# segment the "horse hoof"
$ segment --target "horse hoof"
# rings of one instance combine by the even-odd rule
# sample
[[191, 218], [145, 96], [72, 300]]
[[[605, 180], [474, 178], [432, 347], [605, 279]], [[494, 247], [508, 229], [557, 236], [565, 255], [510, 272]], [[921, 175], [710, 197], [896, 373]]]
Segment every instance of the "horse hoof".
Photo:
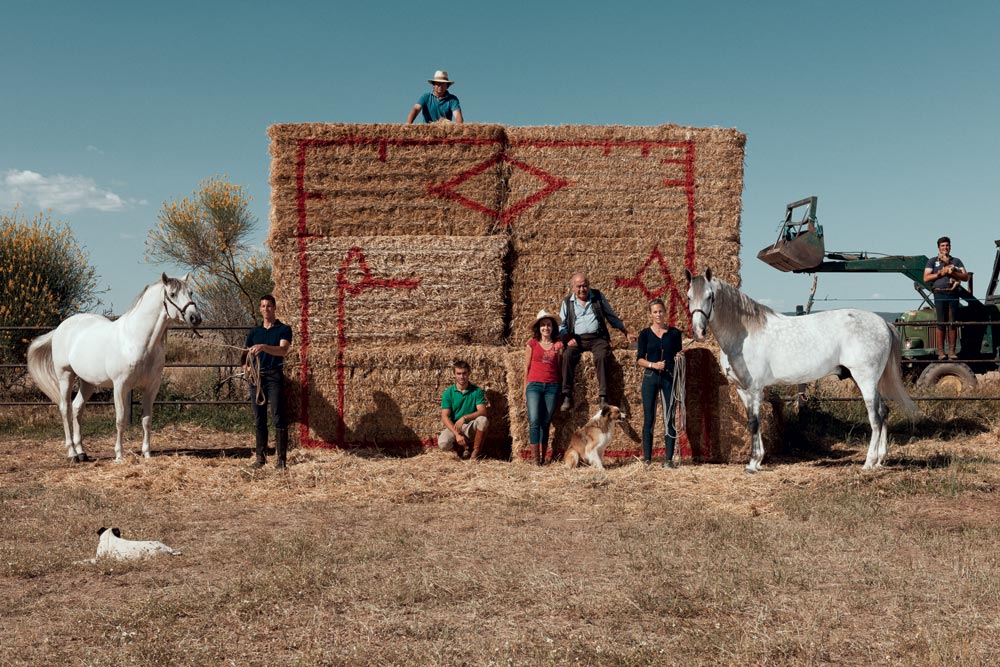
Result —
[[756, 474], [758, 471], [758, 469], [749, 467], [745, 467], [745, 473], [750, 474]]
[[91, 460], [87, 454], [85, 453], [81, 453], [76, 455], [75, 460], [80, 463], [84, 462], [88, 462]]

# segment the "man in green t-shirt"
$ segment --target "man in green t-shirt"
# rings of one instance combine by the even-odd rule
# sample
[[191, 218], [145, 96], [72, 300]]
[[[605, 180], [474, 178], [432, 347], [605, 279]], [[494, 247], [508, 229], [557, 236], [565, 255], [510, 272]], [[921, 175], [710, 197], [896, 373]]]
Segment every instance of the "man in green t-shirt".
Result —
[[487, 404], [483, 390], [470, 382], [471, 370], [469, 364], [462, 360], [456, 360], [453, 366], [455, 383], [444, 390], [441, 400], [441, 419], [445, 427], [438, 437], [438, 447], [444, 451], [454, 450], [460, 459], [470, 458], [475, 459], [480, 458], [488, 424], [486, 413]]

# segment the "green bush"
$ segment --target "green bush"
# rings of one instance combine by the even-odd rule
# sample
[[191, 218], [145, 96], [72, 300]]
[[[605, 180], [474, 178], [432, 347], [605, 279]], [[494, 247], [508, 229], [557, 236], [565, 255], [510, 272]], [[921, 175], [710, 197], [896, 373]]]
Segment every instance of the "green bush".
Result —
[[[16, 208], [12, 213], [0, 213], [0, 283], [4, 297], [0, 302], [0, 326], [29, 326], [52, 327], [73, 314], [91, 309], [98, 302], [95, 294], [97, 282], [95, 270], [89, 263], [88, 255], [78, 244], [72, 232], [67, 225], [53, 221], [49, 215], [41, 213], [29, 219]], [[0, 360], [10, 362], [22, 359], [28, 344], [37, 332], [0, 332]]]

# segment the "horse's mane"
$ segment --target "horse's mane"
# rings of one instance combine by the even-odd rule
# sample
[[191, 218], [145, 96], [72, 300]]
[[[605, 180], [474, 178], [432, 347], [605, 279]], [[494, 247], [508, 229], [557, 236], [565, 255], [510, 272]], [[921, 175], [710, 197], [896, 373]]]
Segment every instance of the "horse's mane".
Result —
[[754, 300], [739, 290], [720, 279], [714, 279], [715, 303], [713, 307], [713, 326], [721, 330], [732, 331], [742, 328], [749, 332], [754, 332], [763, 328], [766, 323], [768, 316], [776, 314], [774, 310]]
[[[141, 302], [147, 291], [157, 285], [164, 284], [159, 280], [146, 286], [140, 294], [136, 298], [131, 305], [120, 317], [122, 317], [132, 312], [138, 305]], [[180, 289], [182, 286], [182, 282], [176, 278], [168, 277], [167, 286], [176, 289]]]

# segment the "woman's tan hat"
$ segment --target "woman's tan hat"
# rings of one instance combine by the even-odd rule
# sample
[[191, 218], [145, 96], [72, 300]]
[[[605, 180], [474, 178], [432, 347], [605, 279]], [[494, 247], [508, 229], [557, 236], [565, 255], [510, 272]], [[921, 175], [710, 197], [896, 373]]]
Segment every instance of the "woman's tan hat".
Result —
[[532, 325], [532, 329], [542, 320], [547, 318], [552, 320], [554, 324], [554, 328], [558, 328], [560, 323], [558, 317], [548, 312], [542, 308], [537, 315]]
[[428, 80], [428, 83], [433, 84], [439, 83], [448, 84], [453, 84], [454, 82], [449, 79], [447, 71], [441, 70], [437, 70], [434, 75], [434, 78]]

